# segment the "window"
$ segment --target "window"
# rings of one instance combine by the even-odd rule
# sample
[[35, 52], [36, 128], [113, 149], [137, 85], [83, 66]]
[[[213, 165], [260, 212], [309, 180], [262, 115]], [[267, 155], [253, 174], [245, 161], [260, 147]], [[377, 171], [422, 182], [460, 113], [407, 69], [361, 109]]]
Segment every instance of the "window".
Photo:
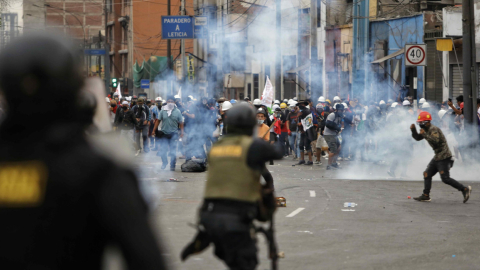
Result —
[[109, 26], [108, 26], [107, 30], [108, 34], [107, 32], [108, 38], [108, 43], [112, 43], [113, 41], [113, 33], [114, 29], [113, 25]]
[[259, 97], [259, 74], [253, 74], [253, 81], [254, 95], [253, 99], [258, 99]]
[[113, 11], [113, 0], [106, 0], [106, 4], [107, 10], [108, 13], [112, 13]]
[[321, 6], [322, 2], [321, 0], [317, 0], [317, 27], [321, 27]]
[[251, 99], [251, 93], [252, 95], [251, 90], [252, 92], [252, 87], [251, 83], [248, 83], [247, 88], [247, 97], [250, 97]]

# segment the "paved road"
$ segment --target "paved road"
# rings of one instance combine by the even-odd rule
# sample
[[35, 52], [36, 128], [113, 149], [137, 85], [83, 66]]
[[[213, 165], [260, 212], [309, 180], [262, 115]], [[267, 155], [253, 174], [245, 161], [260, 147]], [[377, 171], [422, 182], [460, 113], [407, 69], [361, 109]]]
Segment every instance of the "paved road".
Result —
[[[472, 185], [474, 191], [473, 196], [467, 204], [462, 204], [462, 194], [437, 180], [433, 183], [432, 202], [426, 203], [417, 202], [406, 197], [421, 195], [423, 185], [421, 171], [415, 173], [417, 180], [410, 181], [386, 180], [386, 170], [385, 166], [366, 163], [344, 162], [342, 171], [326, 171], [324, 166], [292, 166], [292, 160], [283, 160], [268, 168], [274, 176], [277, 195], [287, 198], [287, 207], [278, 209], [276, 214], [279, 251], [284, 251], [286, 256], [278, 262], [281, 269], [478, 269], [480, 262], [480, 207], [480, 183], [465, 179], [464, 184]], [[161, 231], [164, 255], [172, 269], [227, 269], [224, 265], [214, 257], [210, 248], [200, 255], [192, 257], [185, 263], [180, 262], [179, 255], [183, 247], [191, 240], [195, 232], [187, 223], [194, 223], [197, 209], [200, 204], [205, 183], [205, 173], [181, 173], [178, 164], [176, 172], [159, 171], [160, 164], [150, 155], [138, 157], [145, 158], [140, 175], [142, 183], [150, 193], [156, 194], [151, 201], [154, 208], [152, 215], [156, 228]], [[259, 269], [269, 269], [264, 238], [259, 235], [260, 261]], [[354, 208], [344, 208], [345, 201], [357, 204]], [[370, 180], [347, 180], [345, 176]], [[166, 182], [170, 178], [177, 178], [179, 182]], [[410, 177], [415, 178], [413, 171], [409, 170]]]

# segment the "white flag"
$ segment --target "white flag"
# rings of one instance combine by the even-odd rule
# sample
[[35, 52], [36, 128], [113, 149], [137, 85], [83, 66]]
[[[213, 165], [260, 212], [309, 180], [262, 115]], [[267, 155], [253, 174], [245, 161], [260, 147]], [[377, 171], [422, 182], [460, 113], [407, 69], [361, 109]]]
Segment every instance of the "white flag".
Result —
[[271, 109], [272, 104], [274, 96], [273, 87], [268, 77], [267, 75], [265, 87], [262, 96], [262, 104]]
[[301, 121], [302, 125], [304, 129], [304, 131], [306, 131], [313, 126], [313, 116], [311, 112], [309, 115], [302, 120]]
[[120, 83], [119, 85], [118, 83], [117, 88], [115, 92], [115, 95], [116, 93], [119, 97], [119, 101], [122, 97], [122, 96], [120, 88]]

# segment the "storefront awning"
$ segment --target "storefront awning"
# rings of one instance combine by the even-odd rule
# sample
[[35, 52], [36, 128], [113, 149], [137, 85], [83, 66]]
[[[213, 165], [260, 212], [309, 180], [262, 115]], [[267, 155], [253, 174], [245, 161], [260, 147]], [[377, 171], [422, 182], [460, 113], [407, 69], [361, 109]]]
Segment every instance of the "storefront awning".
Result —
[[383, 62], [387, 60], [395, 57], [404, 53], [404, 48], [401, 49], [391, 54], [379, 59], [372, 62], [370, 63], [374, 64], [378, 64]]
[[287, 71], [287, 73], [296, 73], [310, 68], [310, 60], [307, 60], [304, 64], [298, 67], [297, 67], [294, 69]]

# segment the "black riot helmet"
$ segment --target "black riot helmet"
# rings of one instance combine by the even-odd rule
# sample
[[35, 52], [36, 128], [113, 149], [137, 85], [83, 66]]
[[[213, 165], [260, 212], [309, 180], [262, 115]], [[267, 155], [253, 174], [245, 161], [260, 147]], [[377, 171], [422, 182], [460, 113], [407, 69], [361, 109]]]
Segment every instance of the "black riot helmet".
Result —
[[80, 51], [76, 52], [68, 42], [56, 36], [44, 34], [40, 35], [36, 34], [18, 38], [5, 47], [0, 54], [0, 88], [5, 98], [7, 109], [7, 117], [4, 124], [12, 123], [28, 119], [31, 130], [41, 129], [56, 123], [70, 123], [77, 120], [78, 107], [77, 102], [80, 91], [83, 85], [83, 78], [81, 74], [81, 62]]
[[228, 110], [228, 115], [225, 121], [227, 130], [229, 135], [245, 135], [252, 136], [254, 128], [257, 124], [256, 115], [254, 108], [250, 104], [246, 103], [240, 103]]

